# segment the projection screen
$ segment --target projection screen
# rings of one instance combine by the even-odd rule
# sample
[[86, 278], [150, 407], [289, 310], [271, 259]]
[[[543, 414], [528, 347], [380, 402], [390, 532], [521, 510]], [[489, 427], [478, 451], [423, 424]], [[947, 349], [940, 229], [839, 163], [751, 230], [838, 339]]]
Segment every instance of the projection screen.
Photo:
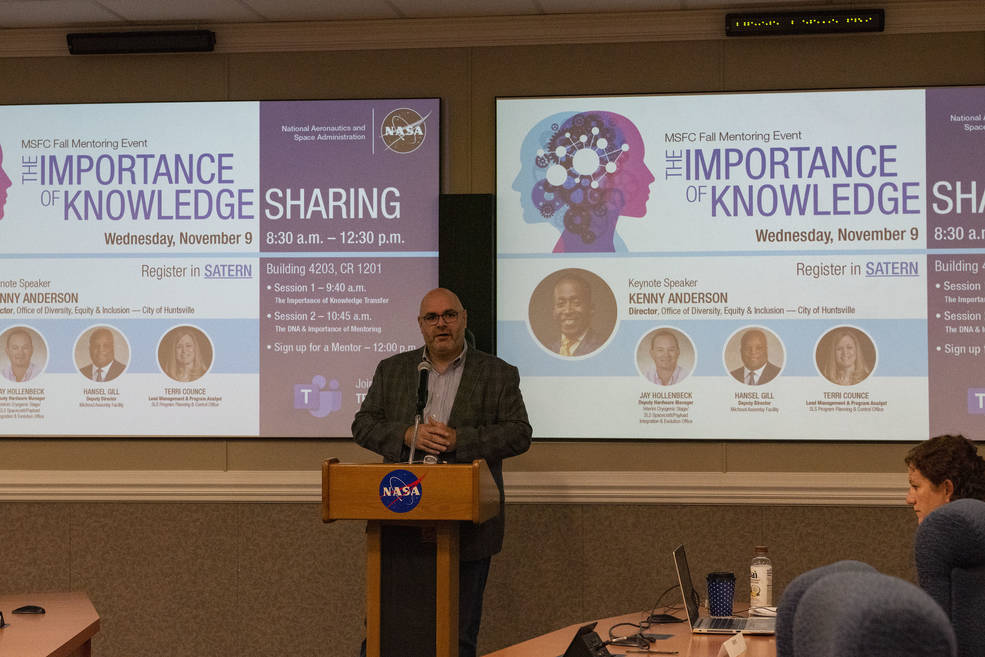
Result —
[[608, 97], [506, 98], [497, 100], [497, 342], [499, 355], [519, 366], [531, 421], [542, 438], [918, 440], [939, 432], [979, 432], [985, 410], [983, 363], [985, 232], [985, 88], [956, 88]]
[[0, 434], [24, 436], [183, 436], [344, 437], [379, 359], [421, 344], [413, 321], [421, 295], [437, 284], [437, 218], [439, 183], [439, 103], [436, 99], [0, 106]]

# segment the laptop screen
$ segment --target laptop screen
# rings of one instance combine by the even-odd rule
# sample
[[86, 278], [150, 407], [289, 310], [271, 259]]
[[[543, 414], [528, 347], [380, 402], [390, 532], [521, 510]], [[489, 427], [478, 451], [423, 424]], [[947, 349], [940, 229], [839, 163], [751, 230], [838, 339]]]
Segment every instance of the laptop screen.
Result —
[[675, 549], [673, 553], [681, 591], [688, 617], [689, 623], [693, 626], [699, 615], [698, 603], [696, 598], [683, 544]]

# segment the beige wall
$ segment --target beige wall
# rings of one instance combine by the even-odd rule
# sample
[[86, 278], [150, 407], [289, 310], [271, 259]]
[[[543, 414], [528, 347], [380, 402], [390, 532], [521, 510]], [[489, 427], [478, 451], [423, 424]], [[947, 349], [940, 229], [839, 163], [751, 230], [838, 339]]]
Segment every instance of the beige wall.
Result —
[[[314, 473], [325, 455], [357, 462], [374, 458], [343, 437], [322, 440], [188, 439], [163, 440], [7, 438], [0, 445], [0, 591], [88, 589], [104, 619], [95, 654], [110, 656], [151, 655], [354, 655], [362, 619], [362, 534], [357, 523], [320, 524], [315, 503], [181, 503], [163, 493], [154, 503], [134, 503], [139, 494], [114, 497], [111, 487], [99, 492], [100, 503], [60, 487], [56, 502], [41, 491], [3, 487], [5, 478], [38, 471], [308, 472]], [[390, 50], [377, 46], [351, 51], [261, 52], [236, 52], [186, 56], [0, 57], [0, 103], [343, 98], [433, 96], [442, 98], [442, 191], [450, 193], [494, 192], [494, 100], [497, 96], [836, 88], [985, 83], [985, 28], [978, 14], [972, 31], [805, 38], [672, 40], [589, 44], [492, 45]], [[505, 553], [494, 560], [480, 647], [486, 652], [571, 622], [648, 607], [673, 582], [669, 553], [680, 539], [688, 543], [695, 573], [728, 567], [741, 574], [755, 544], [768, 542], [776, 560], [778, 592], [798, 571], [840, 558], [863, 559], [890, 573], [912, 578], [910, 543], [914, 522], [903, 506], [809, 506], [760, 504], [722, 505], [673, 504], [672, 496], [657, 504], [511, 504]], [[508, 463], [509, 473], [535, 481], [539, 473], [564, 471], [718, 473], [901, 473], [906, 444], [762, 442], [599, 442], [537, 442], [529, 453]], [[948, 18], [965, 31], [960, 14]], [[947, 7], [967, 7], [970, 3], [939, 3]]]
[[[101, 618], [101, 630], [94, 640], [94, 655], [101, 657], [204, 657], [285, 656], [356, 657], [363, 627], [363, 524], [343, 521], [323, 526], [316, 504], [6, 503], [0, 504], [2, 534], [0, 592], [87, 590]], [[482, 654], [580, 621], [650, 609], [676, 581], [670, 551], [685, 540], [695, 586], [704, 590], [703, 573], [728, 569], [737, 573], [737, 600], [749, 599], [747, 569], [754, 545], [767, 544], [774, 563], [776, 595], [799, 572], [844, 558], [866, 561], [885, 573], [912, 579], [911, 539], [916, 522], [908, 509], [786, 506], [616, 505], [508, 505], [505, 548], [492, 562], [479, 645]], [[671, 591], [662, 602], [679, 604], [680, 595]]]

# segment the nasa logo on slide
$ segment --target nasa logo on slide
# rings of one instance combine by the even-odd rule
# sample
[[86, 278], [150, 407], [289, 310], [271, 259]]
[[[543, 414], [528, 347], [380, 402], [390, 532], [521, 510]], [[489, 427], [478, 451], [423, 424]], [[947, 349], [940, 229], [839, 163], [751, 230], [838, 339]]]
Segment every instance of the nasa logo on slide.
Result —
[[381, 129], [380, 136], [387, 149], [400, 154], [408, 154], [415, 151], [424, 143], [426, 136], [426, 121], [431, 112], [422, 117], [417, 111], [407, 108], [400, 108], [390, 112], [381, 123]]
[[420, 480], [415, 474], [407, 470], [397, 469], [386, 474], [380, 482], [380, 499], [384, 506], [396, 513], [406, 513], [416, 508], [422, 497], [422, 488]]

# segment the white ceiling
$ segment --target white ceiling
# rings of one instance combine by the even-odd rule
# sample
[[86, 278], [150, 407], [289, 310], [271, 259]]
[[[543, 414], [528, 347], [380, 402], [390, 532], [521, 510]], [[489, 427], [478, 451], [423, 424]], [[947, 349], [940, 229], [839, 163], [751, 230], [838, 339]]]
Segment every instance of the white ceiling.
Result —
[[[445, 18], [459, 17], [547, 15], [554, 14], [718, 9], [795, 8], [802, 5], [820, 8], [834, 3], [830, 0], [0, 0], [0, 28], [119, 28], [176, 24], [205, 26], [209, 24], [372, 19]], [[881, 6], [906, 0], [881, 0], [872, 4]]]

